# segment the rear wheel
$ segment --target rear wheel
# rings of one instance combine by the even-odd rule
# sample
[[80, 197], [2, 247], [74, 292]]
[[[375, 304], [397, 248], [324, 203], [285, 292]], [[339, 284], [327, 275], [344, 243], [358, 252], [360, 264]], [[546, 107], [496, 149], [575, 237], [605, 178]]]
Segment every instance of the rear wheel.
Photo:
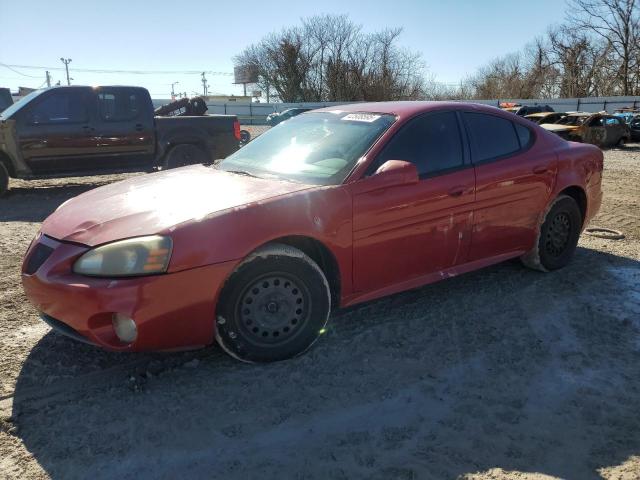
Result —
[[256, 251], [243, 262], [231, 276], [223, 288], [217, 310], [216, 329], [216, 338], [221, 347], [235, 358], [250, 362], [268, 362], [286, 359], [303, 353], [319, 338], [327, 322], [331, 304], [329, 286], [324, 274], [314, 261], [298, 249], [282, 244], [271, 244]]
[[9, 174], [7, 169], [5, 165], [1, 162], [0, 163], [0, 196], [2, 196], [7, 193], [9, 186]]
[[532, 251], [522, 257], [523, 263], [528, 267], [543, 271], [550, 271], [564, 267], [571, 259], [577, 246], [583, 220], [579, 206], [573, 198], [562, 194], [553, 203], [547, 213], [540, 229], [538, 242]]
[[205, 163], [208, 161], [206, 153], [198, 146], [191, 144], [180, 144], [171, 148], [167, 154], [165, 159], [164, 166], [165, 169], [176, 168], [184, 166]]

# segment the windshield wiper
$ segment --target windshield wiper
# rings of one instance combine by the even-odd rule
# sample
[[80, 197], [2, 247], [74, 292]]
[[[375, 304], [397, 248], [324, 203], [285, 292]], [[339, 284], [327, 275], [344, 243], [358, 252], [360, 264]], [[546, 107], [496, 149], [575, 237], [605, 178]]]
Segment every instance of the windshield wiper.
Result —
[[224, 170], [227, 172], [236, 174], [241, 175], [248, 176], [256, 178], [260, 178], [260, 177], [245, 170]]

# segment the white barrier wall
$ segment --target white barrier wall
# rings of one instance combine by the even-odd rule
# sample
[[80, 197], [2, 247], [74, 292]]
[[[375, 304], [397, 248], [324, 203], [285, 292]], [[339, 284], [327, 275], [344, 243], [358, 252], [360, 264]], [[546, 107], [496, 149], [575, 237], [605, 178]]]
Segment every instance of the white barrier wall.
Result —
[[[625, 107], [631, 107], [640, 109], [640, 97], [592, 97], [586, 98], [538, 99], [509, 99], [473, 100], [472, 102], [497, 106], [503, 102], [515, 102], [525, 105], [549, 105], [556, 111], [579, 111], [594, 112], [605, 111], [612, 112], [617, 109]], [[321, 102], [299, 103], [246, 103], [224, 102], [207, 102], [208, 114], [224, 114], [237, 115], [242, 124], [264, 124], [267, 115], [277, 111], [279, 112], [293, 107], [320, 108], [328, 106], [340, 105], [355, 102]], [[170, 99], [154, 99], [153, 102], [155, 107], [169, 103]]]

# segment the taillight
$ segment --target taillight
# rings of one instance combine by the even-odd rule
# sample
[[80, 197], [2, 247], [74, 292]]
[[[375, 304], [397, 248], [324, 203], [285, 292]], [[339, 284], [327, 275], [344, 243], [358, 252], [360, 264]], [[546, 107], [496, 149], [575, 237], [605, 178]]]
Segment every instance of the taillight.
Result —
[[241, 139], [240, 130], [240, 122], [236, 119], [234, 122], [234, 133], [235, 137], [238, 141]]

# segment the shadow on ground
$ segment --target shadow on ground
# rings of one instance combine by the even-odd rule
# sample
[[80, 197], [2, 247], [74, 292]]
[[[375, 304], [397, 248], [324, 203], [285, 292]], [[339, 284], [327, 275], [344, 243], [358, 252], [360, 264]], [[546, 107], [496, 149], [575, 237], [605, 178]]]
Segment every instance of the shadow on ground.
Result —
[[241, 365], [211, 348], [198, 353], [140, 357], [109, 354], [47, 334], [30, 353], [17, 382], [13, 412], [16, 434], [51, 478], [338, 478], [450, 478], [495, 467], [580, 480], [596, 479], [600, 468], [619, 465], [640, 451], [640, 262], [580, 247], [570, 268], [549, 274], [532, 273], [513, 261], [337, 313], [325, 338], [303, 357], [271, 365]]
[[142, 174], [141, 172], [85, 177], [77, 177], [26, 181], [22, 180], [12, 180], [7, 194], [0, 199], [0, 222], [14, 221], [33, 222], [41, 222], [65, 201], [95, 188]]
[[67, 200], [104, 184], [105, 183], [84, 183], [80, 184], [59, 184], [36, 187], [13, 187], [0, 201], [0, 222], [14, 221], [33, 222], [41, 222]]

